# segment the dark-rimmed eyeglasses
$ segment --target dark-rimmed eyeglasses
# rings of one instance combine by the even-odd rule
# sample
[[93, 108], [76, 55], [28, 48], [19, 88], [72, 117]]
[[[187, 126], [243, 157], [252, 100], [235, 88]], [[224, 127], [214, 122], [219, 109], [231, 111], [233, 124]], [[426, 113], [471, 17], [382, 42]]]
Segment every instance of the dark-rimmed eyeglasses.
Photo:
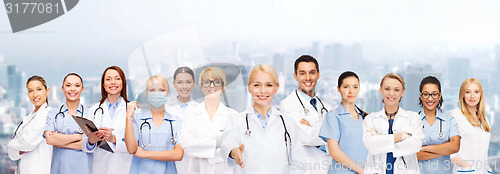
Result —
[[431, 93], [433, 94], [425, 93], [420, 93], [421, 97], [425, 99], [428, 99], [430, 96], [434, 99], [438, 99], [440, 97], [441, 93]]
[[213, 80], [202, 80], [201, 85], [202, 83], [202, 86], [207, 88], [211, 86], [212, 83], [214, 87], [218, 87], [222, 86], [223, 82], [221, 81], [223, 80], [217, 79]]

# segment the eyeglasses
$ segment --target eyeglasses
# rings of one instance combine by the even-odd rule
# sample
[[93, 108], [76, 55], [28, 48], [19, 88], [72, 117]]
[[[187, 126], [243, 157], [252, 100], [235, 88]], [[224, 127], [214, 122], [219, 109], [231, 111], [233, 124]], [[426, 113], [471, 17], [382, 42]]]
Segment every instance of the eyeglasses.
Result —
[[421, 93], [419, 94], [423, 97], [421, 98], [428, 99], [431, 95], [433, 99], [438, 99], [441, 94], [442, 93], [431, 93], [433, 94], [425, 93]]
[[223, 82], [219, 79], [214, 79], [216, 80], [202, 80], [202, 86], [207, 88], [211, 86], [212, 83], [214, 87], [218, 87], [222, 86]]

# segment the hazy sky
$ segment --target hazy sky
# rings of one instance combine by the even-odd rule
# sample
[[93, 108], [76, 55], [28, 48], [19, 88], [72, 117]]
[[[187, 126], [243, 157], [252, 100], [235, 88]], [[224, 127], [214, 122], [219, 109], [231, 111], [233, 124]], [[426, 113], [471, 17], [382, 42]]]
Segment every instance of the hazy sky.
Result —
[[[98, 76], [105, 67], [114, 64], [126, 67], [129, 55], [142, 44], [167, 33], [184, 27], [195, 26], [201, 44], [205, 46], [215, 43], [238, 41], [242, 42], [249, 41], [262, 45], [272, 50], [282, 51], [286, 48], [309, 45], [316, 40], [325, 43], [341, 42], [350, 43], [361, 42], [382, 43], [389, 48], [406, 49], [403, 45], [422, 44], [434, 49], [444, 49], [448, 51], [461, 51], [456, 49], [466, 47], [484, 49], [492, 49], [494, 43], [500, 43], [500, 2], [492, 0], [478, 1], [458, 1], [454, 0], [432, 1], [405, 1], [397, 0], [375, 1], [323, 1], [263, 0], [241, 1], [228, 0], [210, 1], [179, 0], [173, 1], [161, 0], [114, 0], [96, 1], [82, 0], [72, 11], [50, 22], [37, 27], [13, 34], [4, 8], [0, 8], [0, 53], [6, 61], [18, 64], [23, 71], [30, 75], [34, 73], [64, 76], [69, 71], [83, 72], [84, 75]], [[92, 66], [99, 72], [85, 72]], [[363, 54], [370, 54], [371, 48], [366, 48]], [[431, 46], [435, 45], [450, 45], [443, 48]]]

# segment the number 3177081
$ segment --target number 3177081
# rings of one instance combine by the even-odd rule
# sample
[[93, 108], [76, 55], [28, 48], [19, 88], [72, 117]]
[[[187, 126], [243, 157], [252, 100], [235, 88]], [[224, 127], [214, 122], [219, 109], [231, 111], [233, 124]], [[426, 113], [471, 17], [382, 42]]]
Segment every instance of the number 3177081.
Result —
[[54, 3], [6, 3], [5, 5], [7, 13], [28, 13], [32, 14], [37, 13], [35, 14], [50, 13], [59, 13], [63, 11], [60, 11], [61, 5], [58, 3], [52, 4]]

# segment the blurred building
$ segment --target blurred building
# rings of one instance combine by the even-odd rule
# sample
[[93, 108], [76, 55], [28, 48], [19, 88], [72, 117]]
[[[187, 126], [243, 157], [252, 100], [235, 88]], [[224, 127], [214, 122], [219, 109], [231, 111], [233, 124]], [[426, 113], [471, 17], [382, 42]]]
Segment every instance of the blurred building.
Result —
[[437, 72], [432, 69], [432, 65], [428, 64], [422, 64], [418, 65], [411, 65], [407, 66], [405, 70], [399, 74], [404, 78], [405, 82], [405, 92], [401, 102], [401, 106], [406, 110], [418, 112], [421, 109], [418, 103], [420, 95], [419, 86], [422, 79], [428, 76], [433, 76], [441, 80], [441, 75]]
[[14, 101], [14, 105], [16, 106], [20, 103], [21, 99], [21, 91], [26, 88], [24, 88], [22, 81], [22, 73], [17, 69], [16, 65], [4, 63], [0, 62], [0, 86], [3, 86], [4, 90], [6, 90], [7, 91], [5, 99]]

